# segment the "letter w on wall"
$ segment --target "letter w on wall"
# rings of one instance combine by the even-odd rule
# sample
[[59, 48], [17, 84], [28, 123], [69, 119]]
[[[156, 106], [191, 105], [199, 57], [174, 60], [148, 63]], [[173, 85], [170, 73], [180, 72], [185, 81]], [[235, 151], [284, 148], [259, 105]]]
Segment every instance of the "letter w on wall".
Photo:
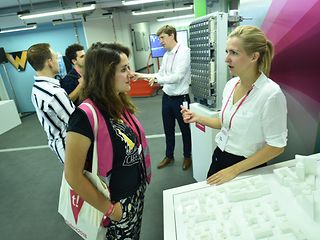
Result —
[[25, 49], [24, 51], [20, 51], [16, 52], [6, 53], [6, 56], [7, 58], [14, 67], [19, 71], [24, 71], [26, 66], [27, 58], [27, 52]]

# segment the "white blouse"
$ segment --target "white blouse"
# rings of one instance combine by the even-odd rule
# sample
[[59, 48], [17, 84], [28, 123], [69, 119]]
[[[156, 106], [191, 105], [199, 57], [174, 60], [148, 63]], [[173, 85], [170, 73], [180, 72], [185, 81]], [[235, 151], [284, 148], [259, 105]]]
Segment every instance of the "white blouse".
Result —
[[[224, 121], [222, 126], [229, 130], [228, 133], [228, 140], [226, 144], [225, 151], [236, 155], [247, 157], [251, 156], [266, 144], [276, 147], [282, 147], [286, 146], [287, 140], [287, 109], [285, 97], [278, 84], [274, 82], [262, 73], [261, 74], [253, 86], [252, 90], [238, 109], [233, 118], [231, 124], [231, 128], [229, 129], [230, 120], [241, 101], [245, 96], [233, 104], [233, 90], [239, 79], [239, 77], [234, 78], [227, 82], [223, 92], [222, 109], [224, 109]], [[216, 143], [221, 133], [220, 131], [216, 137]], [[222, 110], [220, 113], [220, 119], [222, 119]], [[231, 96], [229, 102], [227, 103], [230, 94]]]
[[189, 90], [189, 85], [191, 81], [190, 56], [190, 50], [189, 48], [178, 43], [171, 51], [167, 51], [164, 55], [159, 72], [155, 74], [158, 83], [163, 85], [163, 91], [168, 95], [172, 96], [179, 95], [188, 94]]

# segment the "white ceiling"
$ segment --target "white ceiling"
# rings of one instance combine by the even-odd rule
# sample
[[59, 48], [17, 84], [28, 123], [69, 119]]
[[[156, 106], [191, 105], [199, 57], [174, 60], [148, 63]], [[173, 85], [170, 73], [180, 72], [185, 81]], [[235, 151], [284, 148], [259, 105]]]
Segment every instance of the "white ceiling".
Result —
[[[71, 15], [71, 14], [33, 19], [23, 21], [17, 16], [17, 12], [27, 10], [31, 12], [43, 12], [55, 10], [61, 10], [63, 8], [70, 8], [82, 5], [82, 3], [89, 2], [89, 0], [76, 0], [78, 1], [66, 0], [55, 1], [49, 0], [0, 0], [0, 29], [12, 27], [23, 26], [27, 24], [32, 22], [41, 23], [50, 22], [54, 19], [71, 19], [75, 17], [79, 18], [79, 15]], [[95, 12], [99, 12], [99, 14], [104, 12], [123, 11], [127, 11], [139, 9], [144, 10], [152, 9], [157, 8], [169, 8], [181, 6], [186, 3], [193, 3], [193, 0], [166, 0], [162, 2], [155, 2], [144, 4], [130, 6], [126, 6], [122, 5], [121, 0], [96, 0], [96, 8]], [[94, 15], [96, 13], [89, 13]]]

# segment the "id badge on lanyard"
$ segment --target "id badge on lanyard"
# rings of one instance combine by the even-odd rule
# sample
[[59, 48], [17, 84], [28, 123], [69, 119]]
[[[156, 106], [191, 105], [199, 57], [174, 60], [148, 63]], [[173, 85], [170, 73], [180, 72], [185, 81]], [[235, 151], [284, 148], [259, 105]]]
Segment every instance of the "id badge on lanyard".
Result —
[[140, 155], [142, 152], [142, 145], [140, 144], [138, 148], [138, 154]]
[[228, 129], [227, 129], [224, 127], [223, 126], [218, 134], [217, 139], [217, 146], [221, 149], [219, 150], [224, 151], [227, 144], [229, 133]]
[[168, 68], [167, 64], [168, 66], [168, 59], [167, 57], [166, 67], [165, 65], [165, 70], [166, 74], [172, 74], [173, 69], [173, 65], [178, 51], [180, 47], [180, 45], [179, 45], [175, 53], [174, 54], [171, 65], [171, 67], [169, 70]]

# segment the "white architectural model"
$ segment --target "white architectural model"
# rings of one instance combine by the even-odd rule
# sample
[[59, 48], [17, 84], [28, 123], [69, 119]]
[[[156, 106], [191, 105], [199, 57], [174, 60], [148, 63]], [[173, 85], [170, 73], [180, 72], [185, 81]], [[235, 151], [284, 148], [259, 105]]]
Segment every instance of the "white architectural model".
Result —
[[274, 174], [258, 175], [249, 176], [245, 178], [234, 180], [218, 186], [209, 186], [194, 190], [181, 193], [174, 195], [175, 219], [177, 234], [177, 240], [256, 240], [318, 240], [320, 235], [320, 224], [319, 220], [320, 216], [320, 190], [317, 181], [317, 169], [318, 165], [316, 158], [312, 158], [297, 156], [297, 164], [295, 168], [290, 168], [286, 167], [274, 170]]
[[295, 158], [297, 162], [294, 170], [287, 167], [276, 169], [274, 171], [276, 178], [281, 185], [288, 187], [296, 198], [300, 205], [310, 216], [314, 221], [320, 222], [320, 194], [319, 179], [319, 175], [317, 171], [317, 160], [320, 158], [316, 156], [306, 156], [296, 155]]

